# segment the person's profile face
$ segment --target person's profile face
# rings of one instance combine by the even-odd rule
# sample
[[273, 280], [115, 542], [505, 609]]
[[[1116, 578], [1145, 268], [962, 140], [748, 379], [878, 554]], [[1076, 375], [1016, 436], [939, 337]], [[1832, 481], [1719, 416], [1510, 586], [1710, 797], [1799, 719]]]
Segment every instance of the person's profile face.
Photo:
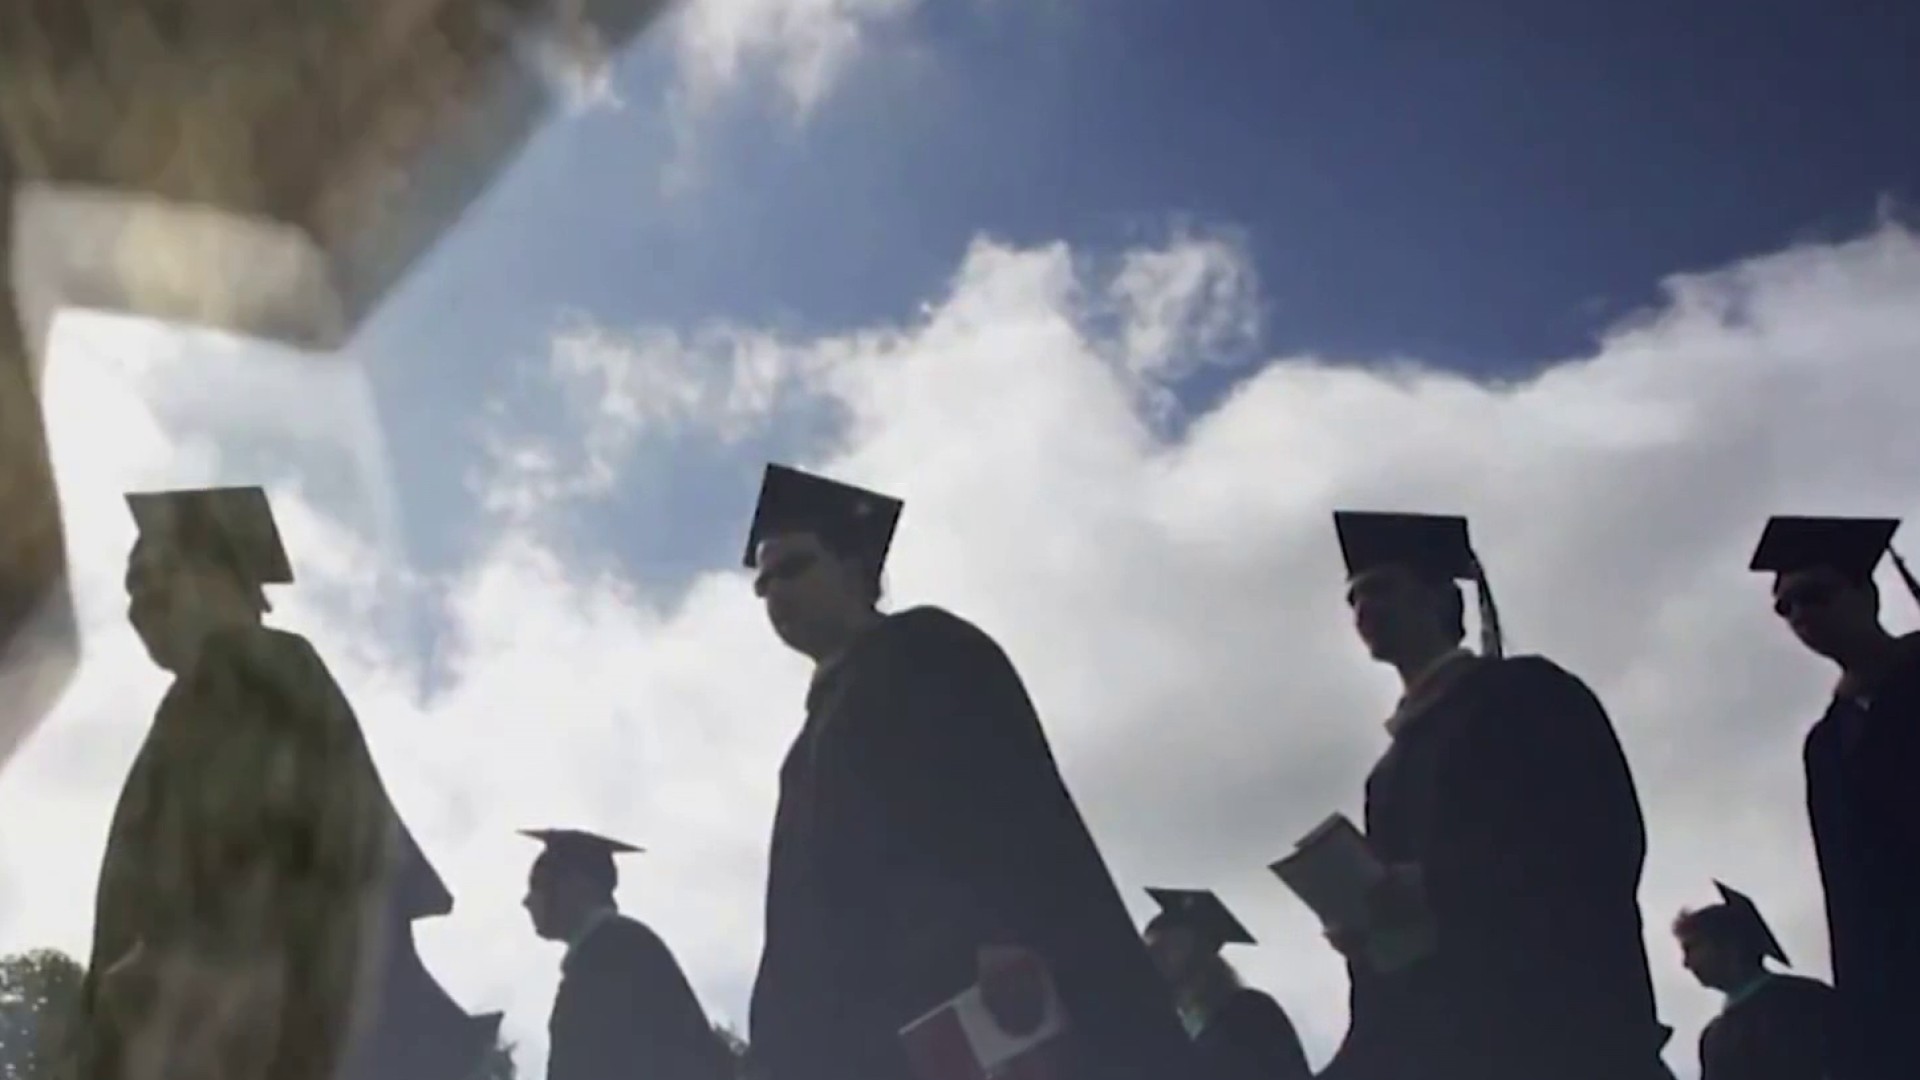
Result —
[[1389, 565], [1362, 572], [1350, 580], [1346, 596], [1357, 633], [1373, 658], [1385, 660], [1400, 655], [1410, 643], [1432, 630], [1437, 620], [1437, 605], [1432, 588], [1409, 569], [1398, 565]]
[[529, 873], [527, 890], [523, 905], [527, 911], [536, 935], [548, 939], [555, 938], [558, 933], [555, 893], [556, 882], [548, 864], [537, 861]]
[[163, 669], [175, 672], [183, 624], [196, 600], [195, 582], [176, 552], [159, 542], [143, 539], [135, 544], [129, 556], [125, 585], [128, 596], [128, 619], [151, 657]]
[[1186, 978], [1192, 966], [1197, 944], [1195, 935], [1189, 928], [1178, 926], [1150, 927], [1143, 936], [1143, 942], [1150, 957], [1163, 979], [1176, 984]]
[[1773, 609], [1804, 645], [1818, 653], [1829, 654], [1835, 645], [1854, 631], [1862, 618], [1874, 618], [1871, 602], [1865, 591], [1832, 568], [1817, 567], [1778, 575], [1772, 593]]
[[1683, 966], [1703, 985], [1710, 989], [1725, 990], [1734, 989], [1730, 985], [1735, 977], [1736, 959], [1733, 951], [1710, 934], [1690, 933], [1679, 936]]
[[755, 594], [761, 598], [770, 622], [778, 635], [790, 645], [799, 645], [808, 631], [848, 605], [849, 578], [842, 561], [833, 556], [815, 534], [806, 531], [775, 535], [761, 542], [756, 553]]

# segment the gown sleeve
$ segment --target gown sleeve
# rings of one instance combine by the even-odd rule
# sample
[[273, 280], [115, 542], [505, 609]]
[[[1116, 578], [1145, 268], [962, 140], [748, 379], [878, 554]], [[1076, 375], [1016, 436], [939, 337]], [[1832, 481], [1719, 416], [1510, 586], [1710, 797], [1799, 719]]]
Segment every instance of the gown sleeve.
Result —
[[924, 609], [898, 616], [890, 646], [862, 666], [847, 715], [859, 730], [845, 734], [886, 809], [944, 866], [952, 889], [983, 914], [1003, 942], [1030, 949], [1047, 961], [1084, 1053], [1097, 1059], [1098, 1075], [1118, 1078], [1187, 1076], [1191, 1050], [1164, 985], [1153, 971], [1099, 853], [1066, 790], [1032, 704], [1010, 661], [993, 641], [974, 627], [944, 612]]
[[227, 720], [205, 738], [193, 811], [189, 816], [200, 910], [213, 914], [219, 935], [249, 948], [281, 952], [292, 972], [282, 1012], [276, 1076], [329, 1078], [352, 1038], [362, 975], [378, 952], [383, 889], [393, 854], [393, 818], [351, 708], [311, 645], [292, 635], [258, 631], [211, 640], [191, 686], [197, 706]]
[[629, 975], [636, 1007], [634, 1015], [646, 1048], [642, 1060], [650, 1064], [644, 1074], [667, 1080], [723, 1080], [727, 1058], [686, 975], [666, 944], [652, 930], [632, 923]]
[[727, 1058], [679, 964], [658, 936], [637, 922], [621, 921], [600, 931], [581, 948], [566, 975], [570, 1015], [557, 1022], [550, 1080], [611, 1080], [643, 1076], [652, 1080], [726, 1080]]
[[1618, 1057], [1621, 1075], [1634, 1075], [1654, 1055], [1657, 1033], [1639, 923], [1637, 892], [1645, 846], [1644, 821], [1630, 771], [1604, 708], [1581, 681], [1542, 659], [1504, 661], [1500, 687], [1448, 745], [1437, 788], [1425, 881], [1441, 935], [1441, 963], [1460, 966], [1461, 990], [1453, 1002], [1461, 1039], [1485, 1041], [1487, 1059], [1528, 1062], [1540, 1076], [1569, 1071], [1572, 1057]]
[[1911, 662], [1900, 675], [1891, 680], [1872, 711], [1878, 729], [1871, 734], [1873, 749], [1871, 765], [1874, 771], [1871, 798], [1915, 850], [1920, 850], [1920, 796], [1910, 779], [1920, 767], [1920, 662]]
[[1256, 990], [1244, 989], [1238, 993], [1216, 1023], [1203, 1034], [1202, 1041], [1211, 1052], [1205, 1056], [1210, 1080], [1309, 1080], [1312, 1073], [1299, 1037], [1287, 1014], [1271, 996]]
[[[1758, 1002], [1752, 1018], [1751, 1043], [1761, 1051], [1764, 1060], [1756, 1061], [1754, 1073], [1764, 1080], [1821, 1080], [1831, 1064], [1831, 1033], [1833, 993], [1829, 986], [1809, 979], [1783, 978]], [[1739, 1080], [1730, 1070], [1725, 1076]]]
[[1823, 1080], [1830, 1063], [1830, 1015], [1832, 991], [1827, 986], [1809, 979], [1781, 975], [1752, 997], [1717, 1016], [1707, 1027], [1701, 1038], [1701, 1080]]

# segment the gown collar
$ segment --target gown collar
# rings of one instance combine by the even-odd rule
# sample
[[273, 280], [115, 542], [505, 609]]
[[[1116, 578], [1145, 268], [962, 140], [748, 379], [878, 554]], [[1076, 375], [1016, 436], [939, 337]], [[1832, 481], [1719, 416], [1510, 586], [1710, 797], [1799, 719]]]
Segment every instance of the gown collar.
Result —
[[1458, 648], [1437, 658], [1412, 679], [1394, 711], [1385, 724], [1390, 735], [1397, 737], [1414, 721], [1440, 699], [1463, 676], [1478, 666], [1476, 655], [1466, 648]]
[[1773, 973], [1763, 970], [1761, 973], [1727, 995], [1722, 1011], [1724, 1013], [1753, 997], [1775, 977]]
[[580, 927], [569, 939], [562, 961], [562, 970], [565, 971], [572, 961], [580, 946], [598, 929], [618, 915], [617, 909], [610, 907], [601, 907], [595, 909], [586, 916]]

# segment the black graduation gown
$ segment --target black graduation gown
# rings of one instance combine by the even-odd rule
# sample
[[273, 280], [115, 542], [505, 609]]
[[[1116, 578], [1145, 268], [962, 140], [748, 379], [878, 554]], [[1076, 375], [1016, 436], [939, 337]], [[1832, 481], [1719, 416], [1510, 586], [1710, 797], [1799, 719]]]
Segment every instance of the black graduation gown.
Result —
[[1274, 998], [1257, 989], [1241, 988], [1216, 1012], [1194, 1041], [1200, 1061], [1200, 1075], [1213, 1080], [1308, 1080], [1313, 1074], [1294, 1026]]
[[1835, 1080], [1909, 1080], [1920, 1075], [1920, 1045], [1913, 1028], [1920, 1015], [1920, 782], [1920, 634], [1904, 640], [1910, 653], [1876, 688], [1865, 708], [1852, 698], [1838, 697], [1808, 735], [1804, 750], [1809, 815], [1825, 893], [1835, 990], [1837, 995]]
[[548, 1080], [731, 1080], [731, 1062], [680, 966], [664, 942], [647, 926], [623, 915], [613, 915], [593, 928], [568, 954], [549, 1020]]
[[817, 677], [808, 697], [808, 718], [784, 765], [770, 856], [765, 943], [749, 1016], [753, 1058], [770, 1080], [897, 1080], [910, 1072], [896, 1032], [976, 981], [978, 948], [991, 942], [1032, 949], [1049, 965], [1073, 1025], [1083, 1075], [1107, 1080], [1165, 1080], [1192, 1075], [1192, 1047], [1060, 774], [1035, 711], [1011, 662], [985, 633], [943, 610], [920, 608], [885, 618]]
[[1834, 996], [1831, 988], [1815, 980], [1795, 976], [1771, 975], [1761, 986], [1708, 1023], [1700, 1038], [1701, 1080], [1824, 1080], [1827, 1074], [1830, 1030]]
[[[381, 893], [395, 854], [395, 821], [349, 705], [312, 647], [296, 635], [249, 625], [209, 636], [194, 668], [171, 685], [128, 776], [113, 818], [99, 879], [93, 942], [79, 1028], [81, 1080], [123, 1080], [129, 1062], [167, 1056], [166, 1071], [187, 1074], [266, 1069], [277, 1078], [327, 1080], [348, 1053], [387, 906]], [[219, 1013], [218, 1034], [190, 1043], [196, 1013]], [[137, 954], [136, 972], [103, 979], [107, 970]]]
[[1363, 963], [1352, 963], [1350, 1033], [1326, 1075], [1348, 1080], [1405, 1080], [1414, 1076], [1488, 1080], [1619, 1080], [1671, 1076], [1657, 1056], [1671, 1032], [1657, 1022], [1637, 895], [1645, 848], [1644, 822], [1635, 786], [1608, 716], [1584, 683], [1544, 658], [1462, 659], [1469, 667], [1421, 708], [1401, 717], [1398, 734], [1366, 782], [1365, 822], [1370, 842], [1385, 861], [1420, 865], [1439, 940], [1435, 952], [1409, 969], [1382, 975]]

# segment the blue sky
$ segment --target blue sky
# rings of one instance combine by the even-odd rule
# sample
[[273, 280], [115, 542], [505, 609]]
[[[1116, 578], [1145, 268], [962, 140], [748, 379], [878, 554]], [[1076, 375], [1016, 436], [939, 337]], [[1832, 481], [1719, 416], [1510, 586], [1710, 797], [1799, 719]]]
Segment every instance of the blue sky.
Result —
[[1649, 808], [1648, 936], [1682, 1075], [1711, 998], [1679, 972], [1663, 922], [1720, 877], [1761, 897], [1797, 959], [1820, 970], [1819, 898], [1798, 809], [1797, 742], [1827, 676], [1786, 642], [1743, 568], [1760, 520], [1779, 510], [1916, 514], [1920, 239], [1875, 208], [1917, 194], [1920, 153], [1901, 133], [1920, 93], [1912, 16], [1829, 16], [1795, 0], [1732, 21], [1635, 2], [1517, 20], [1487, 4], [1279, 5], [1248, 0], [698, 0], [618, 59], [612, 85], [626, 105], [559, 114], [338, 358], [321, 360], [128, 320], [75, 321], [53, 353], [47, 408], [89, 647], [68, 697], [0, 778], [0, 811], [50, 813], [64, 828], [0, 839], [0, 879], [58, 883], [0, 895], [0, 943], [81, 945], [94, 846], [159, 684], [123, 625], [124, 489], [268, 482], [302, 583], [276, 599], [276, 620], [313, 637], [357, 705], [389, 783], [460, 905], [421, 934], [429, 964], [471, 1008], [500, 1008], [536, 1063], [555, 957], [526, 934], [520, 827], [567, 823], [626, 835], [650, 849], [622, 896], [672, 941], [712, 1010], [739, 1020], [753, 968], [773, 778], [796, 721], [806, 670], [771, 641], [734, 561], [765, 460], [816, 463], [909, 500], [889, 578], [900, 603], [938, 601], [979, 620], [1008, 645], [1043, 706], [1061, 763], [1123, 886], [1218, 884], [1264, 942], [1247, 969], [1293, 1010], [1318, 1061], [1342, 1031], [1343, 974], [1313, 925], [1261, 868], [1333, 807], [1353, 811], [1393, 685], [1349, 640], [1327, 511], [1336, 505], [1467, 511], [1498, 583], [1510, 636], [1587, 676], [1614, 712]]
[[[728, 97], [697, 121], [697, 180], [669, 194], [660, 179], [685, 149], [666, 104], [676, 65], [660, 34], [621, 55], [614, 84], [630, 107], [556, 120], [362, 334], [403, 467], [422, 458], [409, 450], [471, 435], [463, 420], [480, 395], [503, 390], [508, 365], [541, 355], [559, 309], [577, 309], [606, 324], [731, 322], [813, 333], [905, 317], [941, 290], [970, 239], [983, 233], [1018, 244], [1063, 240], [1086, 252], [1114, 251], [1184, 222], [1238, 231], [1264, 284], [1263, 351], [1353, 358], [1403, 355], [1474, 374], [1510, 374], [1583, 353], [1601, 328], [1655, 299], [1660, 279], [1807, 239], [1848, 235], [1869, 227], [1883, 198], [1910, 200], [1920, 182], [1920, 147], [1901, 135], [1920, 96], [1917, 17], [1884, 7], [1842, 18], [1803, 0], [1726, 13], [1632, 0], [1603, 7], [1561, 4], [1521, 15], [1500, 3], [1326, 5], [1214, 0], [1202, 7], [1159, 0], [1094, 5], [931, 1], [876, 27], [824, 100], [799, 120], [762, 85]], [[411, 530], [429, 552], [446, 552], [467, 523], [434, 502]], [[1218, 365], [1180, 390], [1202, 408], [1249, 368]], [[742, 495], [752, 478], [737, 471], [691, 484]], [[718, 538], [696, 525], [678, 533], [700, 548]], [[450, 481], [423, 475], [410, 488]]]

